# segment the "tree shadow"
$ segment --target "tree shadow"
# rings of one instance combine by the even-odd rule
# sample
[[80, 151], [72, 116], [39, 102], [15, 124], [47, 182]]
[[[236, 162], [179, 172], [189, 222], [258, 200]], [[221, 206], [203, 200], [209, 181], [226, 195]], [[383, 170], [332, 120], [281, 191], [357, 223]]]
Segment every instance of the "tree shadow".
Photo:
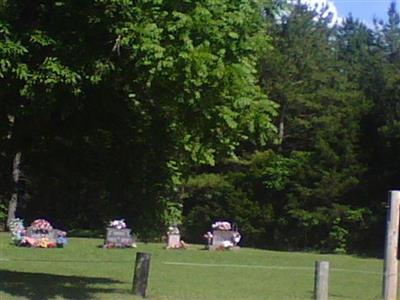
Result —
[[[113, 288], [112, 284], [124, 283], [120, 281], [106, 278], [94, 277], [69, 276], [41, 273], [32, 273], [4, 270], [0, 270], [0, 291], [15, 296], [23, 297], [34, 300], [46, 300], [58, 297], [65, 299], [92, 299], [96, 293], [113, 293], [128, 294], [129, 290]], [[93, 285], [107, 285], [110, 287], [96, 287]]]

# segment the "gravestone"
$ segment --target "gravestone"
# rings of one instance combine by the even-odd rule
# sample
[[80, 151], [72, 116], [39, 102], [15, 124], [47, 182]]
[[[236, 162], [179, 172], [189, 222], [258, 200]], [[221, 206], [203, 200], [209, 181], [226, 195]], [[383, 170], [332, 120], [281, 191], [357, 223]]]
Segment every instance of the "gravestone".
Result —
[[49, 231], [45, 230], [35, 230], [31, 227], [28, 227], [26, 231], [26, 236], [34, 239], [38, 240], [46, 238], [52, 241], [56, 242], [58, 235], [58, 230], [54, 230], [54, 229]]
[[241, 238], [240, 234], [235, 223], [232, 227], [228, 222], [217, 222], [212, 226], [214, 229], [211, 234], [209, 231], [205, 236], [208, 241], [208, 249], [211, 250], [234, 249], [232, 250], [240, 249], [237, 245]]
[[230, 230], [214, 230], [213, 233], [212, 246], [219, 246], [223, 245], [223, 243], [227, 241], [231, 241], [233, 244], [234, 231]]
[[107, 231], [105, 245], [107, 247], [114, 247], [118, 248], [127, 247], [132, 247], [134, 243], [134, 239], [132, 235], [131, 234], [131, 229], [126, 228], [122, 229], [111, 228], [107, 228]]
[[237, 245], [240, 241], [241, 237], [236, 224], [231, 225], [228, 221], [218, 221], [214, 223], [210, 226], [214, 229], [212, 232], [208, 231], [203, 237], [207, 239], [207, 249], [212, 250], [238, 249], [241, 248]]
[[208, 246], [210, 250], [213, 250], [225, 248], [230, 248], [232, 249], [236, 247], [236, 244], [234, 240], [235, 234], [238, 232], [231, 230], [214, 230], [212, 233], [213, 236], [211, 241], [211, 245]]
[[66, 232], [61, 231], [57, 229], [44, 230], [42, 229], [36, 229], [31, 226], [26, 229], [26, 231], [21, 240], [21, 245], [25, 246], [45, 248], [51, 248], [56, 247], [61, 248], [68, 244], [67, 243]]
[[176, 248], [180, 248], [181, 246], [180, 238], [180, 234], [179, 233], [177, 234], [168, 234], [168, 242], [167, 247], [168, 249], [172, 248], [172, 249]]
[[167, 237], [168, 235], [167, 242], [167, 249], [178, 249], [182, 248], [181, 238], [179, 228], [178, 229], [177, 225], [173, 225], [168, 228]]

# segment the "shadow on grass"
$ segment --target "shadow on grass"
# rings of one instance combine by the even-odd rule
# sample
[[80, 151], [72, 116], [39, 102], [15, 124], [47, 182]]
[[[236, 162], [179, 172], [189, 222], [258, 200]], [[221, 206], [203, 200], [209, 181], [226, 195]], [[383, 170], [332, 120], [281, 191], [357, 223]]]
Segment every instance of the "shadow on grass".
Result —
[[[10, 295], [35, 300], [43, 300], [52, 299], [59, 297], [66, 299], [91, 299], [98, 293], [112, 293], [127, 294], [129, 291], [122, 289], [117, 289], [112, 287], [113, 284], [123, 283], [121, 281], [105, 278], [91, 277], [69, 276], [41, 273], [33, 273], [13, 271], [4, 270], [0, 270], [0, 291]], [[110, 287], [97, 287], [94, 285], [106, 285]]]

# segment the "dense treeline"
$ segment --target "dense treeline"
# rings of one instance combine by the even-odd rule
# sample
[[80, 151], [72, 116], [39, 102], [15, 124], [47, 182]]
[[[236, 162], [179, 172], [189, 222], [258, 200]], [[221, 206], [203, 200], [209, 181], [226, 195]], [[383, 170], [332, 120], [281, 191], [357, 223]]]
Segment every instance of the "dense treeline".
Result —
[[400, 19], [394, 3], [389, 8], [387, 21], [374, 20], [374, 29], [349, 16], [340, 24], [333, 24], [324, 9], [313, 9], [300, 3], [288, 5], [278, 1], [243, 1], [221, 0], [182, 1], [144, 0], [134, 2], [121, 0], [69, 1], [14, 1], [2, 0], [0, 4], [0, 104], [1, 171], [0, 217], [3, 222], [14, 214], [27, 220], [44, 217], [65, 229], [101, 229], [109, 219], [124, 217], [142, 238], [158, 237], [169, 223], [181, 223], [186, 240], [199, 242], [212, 221], [223, 219], [235, 220], [244, 235], [243, 244], [280, 249], [317, 249], [336, 252], [375, 251], [382, 247], [387, 190], [400, 188], [400, 97]]

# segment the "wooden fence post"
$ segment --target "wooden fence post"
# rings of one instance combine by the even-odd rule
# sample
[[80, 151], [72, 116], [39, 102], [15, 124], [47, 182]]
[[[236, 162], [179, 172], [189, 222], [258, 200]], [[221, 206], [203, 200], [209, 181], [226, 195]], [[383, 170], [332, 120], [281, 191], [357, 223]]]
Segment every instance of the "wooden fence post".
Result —
[[398, 261], [397, 257], [398, 251], [399, 225], [400, 194], [400, 191], [390, 191], [389, 194], [388, 206], [387, 215], [386, 232], [385, 241], [384, 264], [383, 281], [383, 296], [384, 300], [397, 300], [398, 271]]
[[327, 261], [316, 261], [315, 264], [315, 271], [314, 286], [314, 290], [315, 300], [328, 300], [329, 284], [329, 262]]
[[132, 290], [135, 295], [138, 295], [144, 298], [146, 296], [148, 280], [150, 265], [150, 259], [151, 255], [148, 253], [144, 253], [138, 252], [136, 256], [136, 258], [134, 274]]

